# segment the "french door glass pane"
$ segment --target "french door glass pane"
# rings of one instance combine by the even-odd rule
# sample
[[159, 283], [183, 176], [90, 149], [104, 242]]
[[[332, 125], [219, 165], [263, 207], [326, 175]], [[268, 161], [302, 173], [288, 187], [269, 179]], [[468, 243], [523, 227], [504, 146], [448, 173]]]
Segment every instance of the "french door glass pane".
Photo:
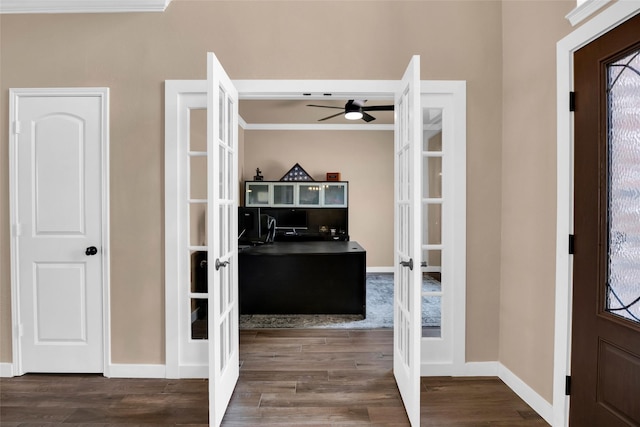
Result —
[[189, 246], [207, 246], [206, 225], [206, 213], [207, 203], [191, 203], [189, 206], [189, 215], [190, 219], [189, 226]]
[[189, 151], [196, 152], [206, 152], [207, 150], [206, 142], [207, 122], [206, 109], [189, 109]]
[[228, 215], [229, 210], [228, 210], [226, 205], [219, 205], [219, 211], [220, 233], [217, 240], [219, 253], [221, 256], [225, 256], [229, 252], [228, 243], [228, 239], [229, 231], [227, 226], [229, 220]]
[[229, 149], [227, 149], [225, 154], [226, 160], [226, 168], [227, 174], [226, 172], [225, 182], [227, 183], [226, 198], [230, 200], [234, 197], [233, 191], [232, 190], [234, 181], [232, 176], [234, 171], [233, 164], [233, 152]]
[[[442, 288], [440, 268], [441, 250], [430, 250], [428, 251], [423, 251], [423, 259], [427, 261], [427, 268], [423, 268], [422, 293], [422, 337], [427, 338], [442, 338], [442, 332], [441, 324], [442, 314]], [[432, 269], [437, 271], [428, 271]]]
[[227, 147], [231, 148], [234, 132], [233, 125], [232, 127], [233, 121], [233, 109], [234, 103], [231, 97], [227, 97], [226, 101], [226, 122], [227, 120], [226, 126], [227, 132], [225, 142]]
[[442, 157], [434, 156], [423, 156], [423, 198], [442, 198]]
[[422, 296], [422, 337], [438, 338], [442, 337], [441, 324], [441, 302], [442, 296], [438, 295], [439, 296]]
[[189, 185], [189, 199], [198, 199], [202, 200], [207, 198], [207, 160], [206, 156], [189, 156], [189, 174], [190, 178]]
[[218, 121], [219, 125], [218, 140], [225, 141], [226, 127], [225, 107], [226, 93], [223, 87], [219, 87], [219, 114]]
[[423, 262], [426, 262], [426, 265], [423, 265], [423, 272], [436, 273], [440, 274], [441, 272], [442, 251], [438, 249], [433, 250], [422, 250], [422, 258]]
[[227, 176], [227, 166], [226, 148], [222, 145], [218, 146], [219, 158], [218, 172], [219, 180], [219, 192], [218, 199], [227, 199], [227, 188], [228, 188], [226, 180]]
[[423, 243], [433, 245], [441, 244], [442, 240], [442, 233], [441, 229], [442, 217], [442, 204], [423, 204]]
[[207, 270], [208, 266], [207, 255], [207, 251], [190, 251], [190, 267], [191, 283], [189, 291], [192, 293], [200, 293], [204, 294], [208, 292]]
[[608, 285], [606, 291], [606, 311], [636, 322], [640, 322], [640, 130], [640, 49], [625, 57], [612, 63], [607, 66], [608, 87], [608, 155], [609, 167], [608, 186]]
[[191, 315], [191, 339], [196, 340], [201, 340], [208, 339], [208, 300], [203, 298], [194, 298], [190, 299]]
[[224, 317], [222, 320], [219, 328], [220, 330], [219, 334], [220, 338], [220, 364], [219, 371], [223, 371], [226, 367], [228, 356], [227, 358], [228, 353], [227, 350], [229, 338], [228, 332], [229, 332], [228, 324], [229, 320], [229, 317]]
[[438, 108], [425, 108], [423, 111], [423, 152], [442, 152], [442, 135], [441, 131], [442, 127], [442, 109]]

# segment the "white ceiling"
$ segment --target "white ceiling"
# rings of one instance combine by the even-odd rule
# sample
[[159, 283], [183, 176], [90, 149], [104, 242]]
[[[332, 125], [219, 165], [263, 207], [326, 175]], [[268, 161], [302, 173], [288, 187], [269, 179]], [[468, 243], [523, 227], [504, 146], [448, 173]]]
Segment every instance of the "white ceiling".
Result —
[[[239, 105], [239, 114], [247, 124], [289, 124], [346, 125], [393, 125], [394, 111], [376, 111], [368, 113], [377, 119], [368, 123], [362, 120], [353, 121], [345, 119], [343, 115], [319, 122], [319, 119], [344, 111], [344, 105], [348, 100], [299, 100], [240, 100]], [[379, 105], [388, 105], [394, 101], [367, 101], [364, 106]], [[337, 108], [308, 107], [308, 104], [332, 106]]]

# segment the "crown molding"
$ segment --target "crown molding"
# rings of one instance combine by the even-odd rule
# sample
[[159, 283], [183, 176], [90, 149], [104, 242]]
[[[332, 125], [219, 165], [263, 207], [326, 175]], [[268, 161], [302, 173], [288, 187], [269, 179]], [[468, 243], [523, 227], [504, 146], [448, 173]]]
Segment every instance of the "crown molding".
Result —
[[171, 0], [0, 0], [0, 14], [63, 13], [113, 13], [136, 12], [163, 12], [168, 6]]

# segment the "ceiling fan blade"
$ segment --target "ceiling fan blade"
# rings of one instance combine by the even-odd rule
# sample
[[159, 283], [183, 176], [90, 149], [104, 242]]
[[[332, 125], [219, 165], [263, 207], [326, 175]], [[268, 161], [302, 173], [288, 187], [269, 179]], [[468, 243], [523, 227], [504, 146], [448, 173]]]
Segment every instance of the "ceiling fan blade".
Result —
[[339, 109], [343, 109], [343, 107], [330, 106], [322, 105], [307, 104], [307, 106], [314, 107], [328, 108]]
[[372, 116], [365, 112], [361, 113], [363, 114], [362, 120], [364, 120], [366, 122], [370, 122], [376, 119]]
[[364, 111], [393, 111], [394, 109], [394, 105], [378, 105], [376, 106], [363, 106], [362, 109]]
[[344, 114], [344, 112], [341, 112], [336, 114], [317, 120], [319, 121], [323, 121], [339, 116]]

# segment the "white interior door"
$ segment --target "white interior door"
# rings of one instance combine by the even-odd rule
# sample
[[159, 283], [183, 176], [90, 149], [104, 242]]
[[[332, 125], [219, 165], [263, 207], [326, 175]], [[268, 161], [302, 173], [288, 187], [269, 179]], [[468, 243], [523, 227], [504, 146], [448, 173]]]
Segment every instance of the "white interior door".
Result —
[[237, 219], [238, 199], [238, 92], [213, 53], [208, 53], [207, 134], [207, 173], [209, 186], [207, 191], [208, 205], [207, 213], [208, 245], [209, 376], [209, 385], [210, 425], [218, 426], [221, 422], [239, 376], [238, 283]]
[[421, 311], [421, 286], [422, 282], [421, 263], [421, 164], [422, 158], [421, 145], [422, 123], [420, 101], [420, 56], [414, 56], [411, 60], [395, 96], [395, 218], [394, 261], [395, 265], [394, 286], [394, 375], [400, 391], [406, 411], [412, 426], [420, 426], [420, 381]]
[[54, 91], [50, 93], [25, 93], [15, 90], [12, 95], [15, 170], [14, 243], [13, 247], [17, 255], [13, 280], [17, 288], [19, 341], [17, 374], [29, 372], [104, 372], [103, 316], [103, 274], [101, 154], [105, 136], [104, 95], [61, 94]]

